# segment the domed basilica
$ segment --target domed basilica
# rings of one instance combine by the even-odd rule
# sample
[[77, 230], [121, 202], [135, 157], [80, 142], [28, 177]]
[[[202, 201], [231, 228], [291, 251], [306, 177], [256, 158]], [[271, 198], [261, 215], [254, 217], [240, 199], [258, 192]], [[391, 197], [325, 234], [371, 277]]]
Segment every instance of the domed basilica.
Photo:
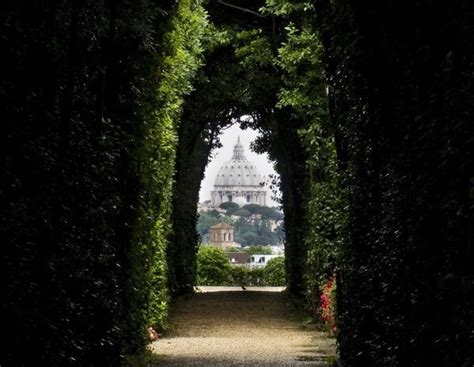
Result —
[[212, 205], [216, 207], [225, 202], [234, 202], [242, 206], [246, 204], [256, 204], [266, 206], [266, 191], [263, 187], [263, 181], [261, 176], [256, 167], [252, 162], [248, 161], [244, 154], [244, 148], [240, 141], [240, 137], [235, 145], [232, 159], [226, 162], [220, 169], [216, 177], [214, 185], [214, 189], [211, 193], [211, 199]]

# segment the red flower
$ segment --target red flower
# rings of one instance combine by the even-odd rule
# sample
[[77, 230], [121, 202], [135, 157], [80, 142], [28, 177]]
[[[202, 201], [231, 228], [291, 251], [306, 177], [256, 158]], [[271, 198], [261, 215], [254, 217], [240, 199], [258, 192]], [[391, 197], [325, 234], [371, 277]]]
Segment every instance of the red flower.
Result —
[[335, 277], [331, 277], [327, 282], [321, 289], [320, 302], [320, 310], [321, 320], [326, 324], [327, 324], [330, 330], [335, 333], [337, 329], [335, 323], [335, 306], [334, 289], [336, 284], [335, 281], [336, 281]]

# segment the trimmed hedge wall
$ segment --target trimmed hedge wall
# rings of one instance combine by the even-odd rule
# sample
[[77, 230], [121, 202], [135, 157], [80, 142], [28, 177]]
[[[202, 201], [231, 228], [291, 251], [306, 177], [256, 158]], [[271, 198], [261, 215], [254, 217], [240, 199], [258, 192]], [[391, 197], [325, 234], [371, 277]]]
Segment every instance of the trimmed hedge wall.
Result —
[[[138, 202], [138, 220], [134, 230], [131, 254], [131, 290], [132, 310], [139, 310], [133, 317], [144, 319], [138, 325], [151, 325], [159, 329], [164, 327], [168, 314], [169, 291], [167, 255], [169, 242], [172, 231], [172, 209], [173, 187], [178, 133], [184, 97], [191, 92], [193, 79], [202, 62], [201, 55], [203, 51], [201, 44], [207, 25], [206, 15], [199, 1], [186, 0], [179, 2], [171, 16], [170, 21], [165, 30], [162, 45], [163, 51], [157, 61], [158, 68], [156, 72], [157, 88], [152, 113], [144, 122], [144, 137], [143, 144], [139, 151], [139, 166], [140, 188]], [[146, 337], [145, 328], [142, 328], [144, 337]], [[145, 341], [139, 341], [142, 346]]]
[[325, 48], [325, 58], [332, 122], [335, 129], [339, 162], [343, 176], [342, 186], [348, 203], [348, 236], [343, 249], [337, 289], [340, 357], [344, 366], [470, 366], [474, 364], [472, 349], [474, 343], [473, 240], [472, 231], [474, 220], [473, 182], [474, 172], [474, 53], [473, 4], [466, 2], [441, 3], [419, 0], [404, 2], [377, 1], [359, 2], [317, 0], [318, 25]]
[[59, 366], [78, 365], [119, 365], [125, 354], [140, 352], [147, 343], [145, 331], [148, 325], [162, 326], [167, 313], [166, 243], [170, 230], [170, 202], [177, 129], [183, 96], [191, 91], [191, 79], [201, 64], [199, 40], [206, 25], [206, 16], [198, 1], [129, 1], [85, 1], [24, 2], [6, 3], [0, 14], [0, 47], [4, 64], [1, 70], [0, 105], [3, 122], [0, 137], [2, 176], [0, 180], [0, 241], [2, 245], [0, 257], [5, 273], [1, 281], [1, 320], [4, 343], [0, 360], [2, 366], [37, 365]]

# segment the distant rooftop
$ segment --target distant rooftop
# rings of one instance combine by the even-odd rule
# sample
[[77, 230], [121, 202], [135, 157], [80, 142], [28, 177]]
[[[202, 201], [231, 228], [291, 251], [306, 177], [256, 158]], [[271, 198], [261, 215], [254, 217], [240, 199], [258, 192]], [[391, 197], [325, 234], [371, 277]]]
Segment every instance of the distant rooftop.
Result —
[[224, 222], [221, 222], [215, 225], [210, 227], [212, 229], [229, 229], [233, 228], [233, 226], [229, 224]]

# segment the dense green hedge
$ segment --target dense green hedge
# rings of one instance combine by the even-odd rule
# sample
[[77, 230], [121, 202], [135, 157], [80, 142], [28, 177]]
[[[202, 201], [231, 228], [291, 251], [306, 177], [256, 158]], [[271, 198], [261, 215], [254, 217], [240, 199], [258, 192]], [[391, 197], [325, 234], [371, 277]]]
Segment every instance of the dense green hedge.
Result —
[[168, 313], [168, 273], [167, 258], [168, 244], [172, 228], [171, 215], [177, 139], [177, 133], [182, 112], [182, 105], [185, 95], [192, 91], [192, 80], [201, 64], [202, 51], [201, 42], [207, 26], [206, 16], [199, 1], [189, 0], [179, 2], [174, 11], [167, 26], [161, 43], [163, 51], [158, 58], [157, 82], [158, 86], [152, 112], [144, 122], [144, 143], [139, 149], [139, 168], [140, 186], [138, 206], [138, 220], [135, 227], [131, 257], [132, 284], [135, 293], [131, 295], [134, 303], [131, 307], [139, 312], [133, 317], [143, 317], [142, 323], [163, 329]]
[[231, 267], [229, 260], [225, 254], [221, 249], [211, 246], [200, 246], [197, 255], [197, 275], [196, 279], [197, 285], [216, 286], [226, 285], [229, 282]]
[[305, 153], [304, 166], [301, 167], [301, 181], [294, 183], [296, 190], [302, 197], [301, 210], [304, 221], [292, 224], [297, 229], [303, 230], [300, 240], [304, 242], [304, 246], [287, 260], [294, 262], [296, 267], [300, 267], [303, 275], [299, 280], [299, 294], [304, 297], [308, 306], [313, 312], [318, 313], [320, 306], [320, 289], [335, 272], [340, 248], [344, 237], [345, 219], [337, 169], [337, 160], [333, 130], [329, 122], [329, 112], [321, 53], [322, 48], [319, 36], [313, 24], [314, 8], [306, 1], [293, 2], [279, 1], [270, 1], [267, 10], [282, 17], [287, 25], [283, 34], [284, 40], [278, 51], [276, 62], [281, 69], [282, 79], [277, 106], [291, 108], [299, 120], [303, 121], [296, 137]]
[[221, 249], [211, 246], [204, 245], [199, 247], [197, 255], [197, 271], [196, 284], [203, 286], [286, 286], [286, 281], [284, 257], [280, 257], [270, 260], [265, 267], [259, 268], [248, 268], [245, 266], [231, 266], [228, 258]]
[[[219, 58], [215, 59], [215, 53], [220, 53], [229, 42], [225, 33], [217, 29], [210, 21], [209, 27], [203, 39], [204, 55], [204, 66], [199, 69], [193, 84], [194, 90], [185, 98], [182, 117], [178, 132], [178, 139], [173, 202], [173, 233], [168, 253], [170, 268], [170, 287], [173, 294], [181, 294], [192, 291], [196, 278], [196, 255], [198, 246], [201, 241], [196, 229], [198, 218], [197, 208], [200, 186], [211, 151], [217, 144], [216, 140], [220, 127], [229, 123], [231, 117], [221, 113], [229, 97], [235, 90], [236, 86], [233, 74]], [[232, 81], [225, 79], [229, 77]]]
[[127, 298], [131, 228], [136, 218], [136, 207], [138, 160], [135, 153], [142, 136], [142, 120], [150, 113], [143, 108], [153, 91], [153, 69], [159, 34], [157, 27], [165, 22], [171, 2], [163, 2], [159, 9], [152, 1], [134, 2], [58, 1], [11, 3], [2, 5], [0, 46], [4, 65], [1, 71], [0, 103], [2, 122], [0, 140], [2, 163], [0, 228], [1, 262], [6, 274], [1, 281], [2, 304], [1, 309], [3, 344], [0, 363], [5, 366], [34, 365], [38, 364], [52, 366], [117, 364], [132, 330], [124, 325], [129, 313]]
[[2, 169], [0, 185], [0, 225], [1, 261], [7, 271], [1, 282], [1, 319], [4, 344], [0, 358], [0, 365], [11, 366], [43, 364], [51, 366], [84, 365], [118, 365], [124, 354], [137, 352], [146, 345], [146, 325], [162, 325], [167, 309], [165, 242], [170, 228], [169, 213], [176, 134], [182, 96], [191, 91], [190, 81], [199, 65], [199, 37], [206, 22], [204, 12], [197, 1], [181, 1], [177, 7], [174, 1], [112, 1], [106, 2], [87, 1], [7, 4], [2, 8], [0, 45], [4, 66], [1, 71], [0, 103], [3, 122], [0, 138]]
[[278, 257], [276, 258], [270, 259], [266, 265], [263, 270], [265, 282], [269, 286], [286, 286], [286, 279], [285, 264], [284, 257]]
[[344, 366], [470, 366], [474, 364], [473, 353], [474, 305], [472, 253], [474, 150], [473, 98], [474, 94], [474, 61], [473, 5], [469, 2], [442, 3], [419, 0], [404, 2], [379, 1], [359, 2], [319, 0], [317, 4], [318, 25], [325, 48], [325, 60], [332, 122], [335, 131], [342, 184], [348, 205], [348, 235], [343, 247], [337, 289], [340, 357]]

